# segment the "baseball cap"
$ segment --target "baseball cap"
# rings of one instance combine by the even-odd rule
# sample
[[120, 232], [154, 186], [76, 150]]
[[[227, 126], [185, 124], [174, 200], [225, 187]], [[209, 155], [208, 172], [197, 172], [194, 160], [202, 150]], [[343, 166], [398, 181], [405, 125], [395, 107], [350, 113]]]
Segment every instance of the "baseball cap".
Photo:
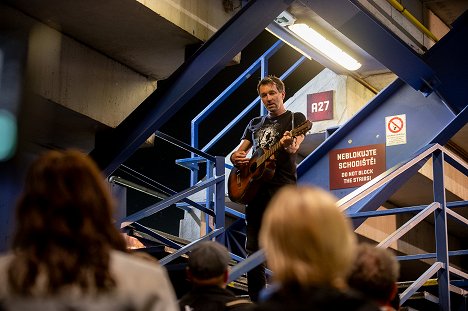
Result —
[[230, 256], [226, 247], [215, 241], [205, 241], [198, 244], [190, 253], [188, 261], [188, 267], [193, 277], [203, 280], [208, 279], [222, 275], [227, 268], [230, 260]]

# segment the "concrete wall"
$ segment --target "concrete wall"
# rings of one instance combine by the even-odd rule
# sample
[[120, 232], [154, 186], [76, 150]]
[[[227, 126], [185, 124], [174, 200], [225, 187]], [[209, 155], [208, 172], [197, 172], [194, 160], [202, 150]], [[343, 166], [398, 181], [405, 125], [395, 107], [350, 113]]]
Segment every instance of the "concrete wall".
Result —
[[[359, 0], [359, 3], [362, 5], [417, 52], [421, 54], [431, 47], [435, 42], [425, 34], [406, 17], [386, 0]], [[399, 1], [404, 8], [422, 25], [424, 25], [438, 40], [442, 37], [449, 31], [449, 27], [443, 23], [440, 19], [423, 5], [421, 1], [417, 0], [409, 0], [405, 1]]]
[[31, 87], [34, 92], [48, 100], [62, 105], [111, 127], [115, 127], [126, 117], [149, 95], [156, 89], [157, 84], [155, 80], [148, 78], [76, 41], [43, 24], [36, 24], [31, 33], [28, 64], [31, 80]]
[[205, 41], [209, 39], [229, 18], [233, 16], [234, 11], [226, 12], [223, 6], [222, 1], [218, 0], [136, 0], [174, 24], [178, 26], [199, 39]]

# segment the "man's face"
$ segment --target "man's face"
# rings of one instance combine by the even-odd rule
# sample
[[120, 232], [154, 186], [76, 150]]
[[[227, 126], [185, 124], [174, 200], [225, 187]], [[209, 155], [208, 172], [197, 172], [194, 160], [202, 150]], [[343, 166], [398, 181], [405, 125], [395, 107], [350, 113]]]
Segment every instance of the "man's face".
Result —
[[262, 101], [269, 113], [274, 116], [283, 113], [285, 110], [283, 101], [285, 96], [285, 92], [279, 92], [275, 84], [268, 84], [259, 86], [259, 94]]

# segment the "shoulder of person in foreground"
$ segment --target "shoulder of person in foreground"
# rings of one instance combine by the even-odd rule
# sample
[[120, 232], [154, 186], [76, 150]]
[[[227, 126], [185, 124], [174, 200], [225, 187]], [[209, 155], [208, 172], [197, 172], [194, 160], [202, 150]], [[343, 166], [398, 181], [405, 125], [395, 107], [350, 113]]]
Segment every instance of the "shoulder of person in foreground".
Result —
[[238, 298], [224, 303], [221, 301], [214, 300], [212, 301], [208, 300], [200, 301], [202, 300], [194, 301], [188, 301], [180, 300], [179, 305], [180, 311], [188, 311], [186, 310], [195, 311], [248, 311], [252, 310], [252, 303], [250, 300]]
[[234, 300], [230, 301], [225, 304], [225, 310], [228, 311], [247, 311], [252, 310], [254, 304], [249, 300], [244, 298], [237, 298]]
[[0, 255], [0, 298], [2, 298], [8, 295], [8, 268], [11, 262], [14, 258], [14, 255], [11, 253], [8, 253]]
[[334, 288], [322, 287], [313, 287], [309, 288], [297, 287], [293, 289], [287, 288], [282, 290], [280, 289], [273, 292], [266, 301], [260, 303], [252, 309], [256, 311], [274, 311], [278, 310], [297, 311], [339, 311], [343, 310], [354, 311], [379, 311], [378, 307], [374, 304], [366, 299], [358, 293], [350, 292], [342, 292]]
[[147, 305], [147, 310], [166, 310], [174, 311], [178, 310], [177, 302], [174, 290], [167, 273], [166, 269], [156, 261], [152, 261], [129, 254], [117, 251], [111, 252], [111, 271], [117, 283], [117, 291], [123, 295], [128, 295], [134, 300]]

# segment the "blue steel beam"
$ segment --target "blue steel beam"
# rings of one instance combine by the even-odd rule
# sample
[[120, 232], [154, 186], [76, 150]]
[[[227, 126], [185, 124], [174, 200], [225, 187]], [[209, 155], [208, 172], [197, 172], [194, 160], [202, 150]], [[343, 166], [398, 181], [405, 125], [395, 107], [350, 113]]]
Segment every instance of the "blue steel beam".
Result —
[[[367, 218], [378, 217], [382, 216], [395, 215], [409, 213], [416, 213], [420, 212], [425, 209], [428, 205], [420, 205], [416, 206], [396, 208], [393, 208], [385, 210], [379, 210], [363, 212], [352, 213], [348, 213], [347, 216], [352, 219]], [[449, 209], [454, 208], [462, 207], [466, 206], [466, 201], [458, 201], [454, 202], [447, 202], [447, 213], [460, 222], [468, 225], [468, 220], [459, 214]]]
[[208, 234], [196, 240], [177, 250], [176, 252], [169, 255], [161, 259], [159, 262], [163, 266], [174, 260], [184, 254], [190, 251], [196, 246], [199, 244], [197, 243], [204, 241], [212, 239], [210, 238], [215, 238], [219, 235], [223, 233], [224, 233], [224, 228], [220, 228], [214, 230]]
[[[260, 99], [258, 95], [257, 97], [250, 105], [245, 108], [241, 114], [233, 120], [219, 133], [206, 144], [201, 150], [204, 151], [208, 150], [210, 148], [224, 136], [233, 126], [237, 124], [240, 116], [244, 116], [246, 111], [251, 111], [250, 107], [252, 107], [251, 105], [256, 105], [254, 104], [260, 103]], [[285, 77], [286, 78], [293, 72], [302, 64], [305, 59], [305, 56], [302, 56], [290, 67], [280, 76], [280, 79], [284, 81]], [[264, 107], [263, 105], [260, 106]], [[197, 131], [198, 133], [198, 128]]]
[[265, 261], [265, 255], [263, 250], [259, 250], [248, 257], [243, 261], [237, 265], [233, 267], [229, 275], [228, 283], [237, 279], [243, 274], [255, 267], [259, 265], [263, 262]]
[[423, 220], [430, 214], [436, 210], [440, 208], [440, 203], [434, 202], [428, 206], [422, 211], [416, 215], [382, 241], [376, 246], [382, 248], [387, 248], [394, 242], [400, 238]]
[[190, 152], [194, 154], [196, 154], [206, 159], [214, 162], [216, 158], [215, 157], [197, 149], [185, 143], [170, 136], [159, 131], [156, 131], [155, 135], [160, 138], [168, 142], [173, 144], [178, 147]]
[[[468, 118], [468, 100], [466, 100], [466, 94], [464, 98], [465, 104], [465, 108], [443, 129], [432, 139], [431, 143], [437, 143], [443, 145], [445, 145], [449, 140], [451, 138], [467, 124]], [[467, 83], [465, 86], [465, 94], [466, 92], [466, 88]], [[467, 71], [468, 73], [468, 68]]]
[[[436, 73], [441, 82], [436, 88], [436, 93], [452, 108], [455, 113], [458, 113], [467, 106], [466, 93], [468, 82], [468, 63], [466, 60], [466, 52], [468, 49], [468, 22], [468, 9], [453, 23], [450, 32], [443, 37], [427, 52], [424, 54], [423, 59]], [[465, 117], [465, 124], [468, 119]]]
[[[210, 186], [224, 179], [224, 175], [219, 177], [214, 177], [189, 188], [162, 201], [152, 205], [121, 220], [121, 228], [122, 228], [151, 215], [160, 211], [176, 203], [189, 196]], [[210, 213], [214, 216], [213, 212], [207, 209], [204, 210], [205, 213]]]
[[[215, 214], [215, 228], [220, 228], [225, 227], [225, 183], [224, 179], [216, 183], [214, 189], [215, 204], [214, 208]], [[217, 176], [224, 175], [225, 171], [224, 167], [225, 161], [225, 157], [216, 156], [215, 170], [216, 169], [215, 173]], [[224, 244], [225, 239], [225, 235], [223, 234], [218, 236], [217, 241]]]
[[[400, 261], [416, 260], [436, 258], [438, 254], [434, 253], [424, 253], [426, 254], [406, 255], [400, 256], [396, 256], [397, 260]], [[459, 256], [464, 256], [468, 255], [468, 250], [460, 250], [456, 251], [449, 251], [448, 253], [450, 257]]]
[[96, 161], [107, 176], [115, 170], [140, 147], [146, 139], [159, 128], [180, 109], [202, 88], [237, 54], [260, 33], [268, 24], [291, 4], [293, 0], [259, 0], [250, 1], [202, 46], [193, 56], [180, 67], [166, 80], [158, 85], [158, 89], [142, 103], [120, 124], [112, 131], [106, 139], [99, 142], [90, 154]]
[[[345, 148], [347, 140], [352, 138], [354, 146], [375, 143], [375, 139], [364, 139], [372, 129], [377, 134], [381, 127], [378, 122], [385, 115], [393, 115], [404, 113], [409, 117], [420, 122], [429, 122], [441, 128], [422, 135], [418, 128], [407, 132], [412, 136], [413, 143], [387, 149], [387, 161], [395, 161], [392, 165], [403, 160], [404, 156], [409, 156], [425, 145], [431, 143], [445, 144], [458, 130], [466, 124], [468, 117], [466, 94], [467, 76], [458, 77], [466, 70], [457, 70], [468, 66], [464, 56], [457, 52], [453, 58], [449, 51], [453, 51], [456, 47], [457, 38], [465, 46], [468, 28], [465, 23], [460, 22], [446, 35], [447, 39], [440, 40], [436, 46], [436, 50], [428, 55], [427, 62], [439, 71], [442, 67], [446, 72], [458, 68], [452, 77], [447, 73], [439, 77], [443, 91], [437, 89], [434, 96], [430, 96], [425, 100], [410, 92], [404, 85], [404, 81], [414, 88], [416, 82], [429, 79], [426, 75], [422, 75], [417, 64], [421, 64], [422, 59], [409, 50], [407, 55], [387, 44], [385, 37], [390, 41], [395, 40], [389, 33], [376, 40], [375, 32], [387, 33], [386, 29], [379, 26], [369, 27], [361, 32], [349, 28], [357, 28], [360, 20], [370, 22], [371, 16], [365, 16], [354, 6], [348, 10], [342, 9], [350, 5], [349, 1], [332, 0], [325, 3], [318, 1], [305, 1], [309, 6], [321, 16], [336, 27], [365, 50], [387, 66], [391, 70], [398, 74], [400, 78], [383, 90], [351, 119], [337, 130], [298, 166], [298, 172], [299, 182], [305, 180], [328, 188], [328, 172], [324, 170], [320, 171], [319, 167], [328, 167], [327, 155], [331, 149]], [[457, 99], [464, 102], [458, 105], [466, 107], [457, 115], [452, 103], [440, 102], [441, 96], [447, 98], [446, 93], [450, 93], [451, 85], [458, 95]], [[421, 110], [417, 106], [424, 101], [426, 116], [421, 116]], [[348, 191], [340, 190], [333, 193], [339, 197], [346, 195]], [[415, 60], [415, 66], [406, 62], [405, 57]], [[453, 66], [444, 66], [445, 59], [449, 59]], [[404, 64], [401, 73], [394, 68]], [[429, 121], [431, 114], [438, 117]], [[422, 64], [423, 68], [430, 66]], [[399, 43], [404, 47], [404, 42]], [[386, 57], [390, 58], [385, 62]]]
[[[231, 239], [234, 243], [238, 250], [241, 252], [244, 257], [242, 260], [248, 256], [248, 255], [245, 249], [245, 246], [241, 244], [235, 236], [231, 233], [230, 237]], [[239, 259], [238, 261], [240, 261]]]
[[[262, 55], [247, 69], [205, 108], [191, 121], [191, 145], [195, 148], [199, 148], [198, 143], [198, 128], [200, 123], [212, 112], [241, 85], [253, 75], [262, 65], [262, 61], [264, 58], [268, 58], [279, 50], [284, 44], [284, 41], [279, 40], [274, 44]], [[209, 149], [205, 146], [204, 150]]]
[[380, 210], [364, 212], [360, 212], [348, 214], [347, 215], [349, 218], [354, 219], [378, 217], [382, 216], [395, 215], [409, 213], [415, 213], [420, 212], [426, 208], [427, 208], [427, 205], [421, 205], [419, 206], [407, 207], [397, 208], [393, 208], [386, 210]]
[[[153, 180], [146, 176], [122, 164], [119, 169], [128, 174], [136, 178], [141, 182], [153, 188], [159, 189], [163, 189], [166, 193], [174, 195], [178, 192], [170, 188]], [[183, 209], [187, 206], [191, 206], [200, 210], [204, 212], [212, 212], [209, 210], [205, 210], [205, 207], [187, 198], [181, 200], [185, 203], [180, 203], [179, 207]]]
[[444, 263], [444, 268], [438, 271], [438, 289], [440, 304], [439, 303], [440, 310], [445, 311], [451, 310], [451, 304], [449, 292], [450, 279], [449, 270], [448, 241], [447, 223], [446, 204], [446, 198], [444, 180], [444, 153], [440, 150], [433, 153], [433, 183], [434, 201], [439, 203], [442, 208], [435, 211], [434, 214], [435, 228], [437, 261]]

